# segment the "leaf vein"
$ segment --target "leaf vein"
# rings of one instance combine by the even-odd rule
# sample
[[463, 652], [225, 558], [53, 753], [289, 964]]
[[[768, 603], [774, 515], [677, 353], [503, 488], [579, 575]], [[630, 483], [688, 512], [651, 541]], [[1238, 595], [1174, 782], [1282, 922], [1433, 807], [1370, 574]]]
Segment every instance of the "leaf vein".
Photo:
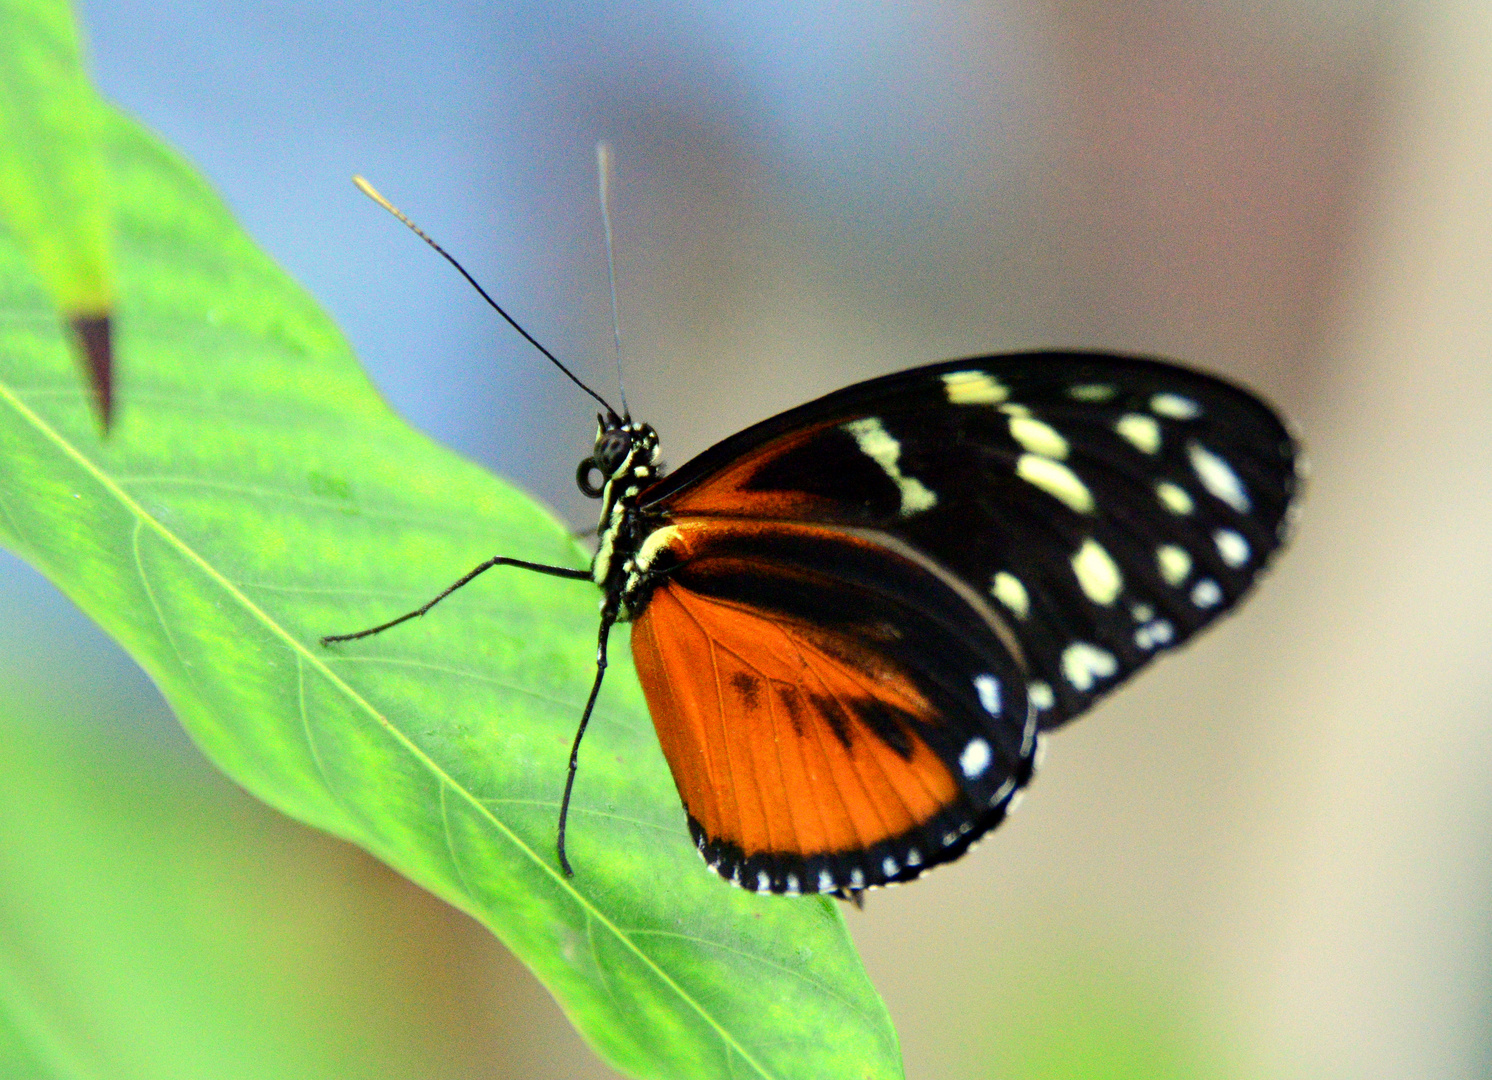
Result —
[[632, 936], [676, 938], [700, 946], [726, 952], [777, 970], [797, 979], [838, 1002], [864, 1019], [874, 1020], [873, 1016], [855, 1003], [845, 998], [827, 985], [797, 970], [765, 957], [704, 938], [675, 931], [629, 928], [627, 932]]

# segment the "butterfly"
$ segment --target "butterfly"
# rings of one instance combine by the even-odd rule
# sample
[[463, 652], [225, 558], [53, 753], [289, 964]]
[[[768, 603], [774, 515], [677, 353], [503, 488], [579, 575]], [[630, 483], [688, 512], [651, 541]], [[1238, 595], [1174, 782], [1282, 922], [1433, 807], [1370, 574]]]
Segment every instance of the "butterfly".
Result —
[[[479, 565], [419, 608], [361, 632], [322, 637], [323, 646], [366, 638], [418, 617], [489, 569], [504, 566], [595, 584], [602, 592], [595, 676], [572, 745], [557, 827], [557, 861], [569, 877], [565, 834], [582, 741], [603, 683], [612, 628], [630, 622], [634, 663], [697, 848], [710, 868], [733, 884], [765, 894], [826, 893], [857, 901], [865, 889], [907, 881], [959, 856], [1010, 813], [1035, 770], [1043, 734], [1079, 715], [1161, 653], [1176, 647], [1238, 603], [1286, 540], [1300, 483], [1298, 446], [1277, 414], [1255, 395], [1224, 380], [1160, 360], [1095, 352], [1032, 352], [946, 361], [858, 383], [748, 427], [665, 475], [656, 430], [610, 405], [511, 317], [456, 260], [359, 176], [356, 184], [451, 263], [494, 310], [601, 408], [594, 447], [575, 472], [580, 491], [601, 503], [596, 552], [588, 570], [497, 556]], [[608, 148], [597, 148], [609, 268]]]
[[629, 622], [636, 669], [699, 854], [725, 880], [764, 894], [828, 893], [856, 900], [864, 889], [906, 881], [959, 856], [1009, 814], [1033, 774], [1043, 734], [1076, 717], [1160, 654], [1178, 646], [1240, 602], [1286, 538], [1297, 485], [1297, 445], [1273, 409], [1243, 388], [1169, 362], [1093, 352], [1035, 352], [948, 361], [858, 383], [751, 426], [665, 474], [655, 429], [603, 404], [593, 449], [576, 470], [580, 490], [601, 502], [597, 549], [589, 571], [498, 557], [483, 563], [420, 609], [360, 633], [325, 637], [324, 644], [375, 634], [416, 616], [491, 567], [508, 566], [594, 583], [602, 592], [596, 674], [572, 748], [558, 827], [558, 858], [566, 875], [565, 827], [582, 738], [602, 683], [612, 627]]

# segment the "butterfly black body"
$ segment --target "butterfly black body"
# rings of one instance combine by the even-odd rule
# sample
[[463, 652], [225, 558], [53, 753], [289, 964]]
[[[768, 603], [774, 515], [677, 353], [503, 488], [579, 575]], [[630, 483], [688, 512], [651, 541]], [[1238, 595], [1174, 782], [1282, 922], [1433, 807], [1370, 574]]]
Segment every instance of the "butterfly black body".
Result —
[[[1177, 646], [1240, 601], [1284, 539], [1297, 486], [1295, 443], [1273, 411], [1251, 394], [1221, 380], [1164, 362], [1094, 353], [1049, 352], [952, 360], [856, 384], [752, 426], [663, 476], [652, 427], [603, 413], [594, 450], [577, 473], [582, 490], [603, 500], [592, 579], [603, 591], [597, 677], [574, 745], [578, 748], [604, 672], [607, 635], [615, 622], [631, 622], [639, 675], [702, 856], [723, 877], [758, 892], [854, 892], [911, 878], [958, 855], [1003, 818], [1032, 774], [1041, 733], [1072, 719], [1160, 653]], [[579, 571], [519, 564], [568, 578]]]

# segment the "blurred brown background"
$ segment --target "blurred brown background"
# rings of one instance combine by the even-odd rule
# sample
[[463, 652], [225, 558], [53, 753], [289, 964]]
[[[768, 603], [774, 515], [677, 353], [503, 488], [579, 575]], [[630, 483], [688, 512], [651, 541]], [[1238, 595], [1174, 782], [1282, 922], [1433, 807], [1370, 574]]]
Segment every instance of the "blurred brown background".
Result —
[[[584, 402], [506, 335], [442, 265], [362, 203], [345, 178], [360, 170], [460, 255], [543, 341], [608, 379], [610, 325], [590, 155], [598, 137], [616, 145], [618, 268], [629, 399], [676, 463], [743, 425], [854, 379], [944, 357], [1056, 344], [1170, 355], [1241, 380], [1277, 402], [1302, 433], [1314, 468], [1295, 545], [1241, 613], [1050, 741], [1045, 771], [1018, 815], [969, 857], [911, 887], [874, 895], [850, 925], [901, 1032], [909, 1077], [1492, 1077], [1492, 362], [1492, 7], [1467, 1], [1415, 6], [1214, 3], [805, 5], [786, 12], [739, 5], [419, 6], [388, 12], [321, 4], [166, 5], [90, 0], [81, 10], [101, 85], [200, 164], [260, 240], [338, 316], [390, 398], [416, 423], [520, 482], [582, 525], [593, 511], [569, 479], [591, 435]], [[336, 968], [314, 1000], [403, 1022], [381, 1028], [412, 1076], [606, 1077], [536, 983], [474, 926], [358, 855], [272, 817], [198, 767], [138, 674], [26, 569], [6, 561], [0, 694], [25, 702], [45, 739], [118, 743], [199, 794], [228, 886], [268, 933], [302, 935], [280, 978], [294, 1003], [299, 963]], [[250, 864], [285, 888], [251, 887]]]

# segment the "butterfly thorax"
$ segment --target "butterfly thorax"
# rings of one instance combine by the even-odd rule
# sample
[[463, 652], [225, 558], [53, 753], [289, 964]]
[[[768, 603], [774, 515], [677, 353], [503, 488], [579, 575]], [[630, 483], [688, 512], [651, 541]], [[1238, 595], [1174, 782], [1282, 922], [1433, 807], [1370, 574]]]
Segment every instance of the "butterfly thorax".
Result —
[[[598, 534], [598, 547], [592, 565], [592, 578], [604, 593], [603, 606], [610, 607], [617, 621], [627, 621], [642, 610], [650, 589], [649, 564], [649, 536], [658, 531], [657, 524], [637, 509], [640, 494], [662, 476], [657, 432], [649, 425], [619, 418], [598, 416], [598, 433], [594, 454], [581, 462], [576, 478], [583, 493], [602, 500]], [[591, 473], [599, 473], [603, 480], [600, 488], [591, 483]]]

